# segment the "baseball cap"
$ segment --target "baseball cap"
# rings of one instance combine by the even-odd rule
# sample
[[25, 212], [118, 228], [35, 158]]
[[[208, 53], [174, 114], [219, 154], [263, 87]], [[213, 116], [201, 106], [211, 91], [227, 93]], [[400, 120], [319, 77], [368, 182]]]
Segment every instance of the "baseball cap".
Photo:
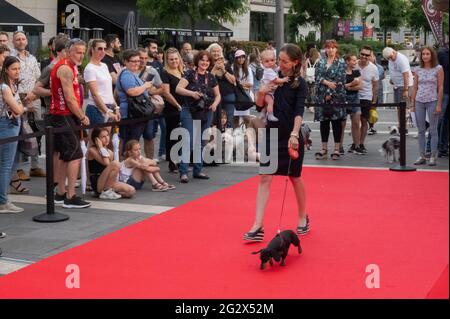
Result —
[[234, 54], [235, 58], [236, 58], [240, 56], [244, 56], [247, 54], [242, 50], [238, 50], [235, 52], [235, 56]]

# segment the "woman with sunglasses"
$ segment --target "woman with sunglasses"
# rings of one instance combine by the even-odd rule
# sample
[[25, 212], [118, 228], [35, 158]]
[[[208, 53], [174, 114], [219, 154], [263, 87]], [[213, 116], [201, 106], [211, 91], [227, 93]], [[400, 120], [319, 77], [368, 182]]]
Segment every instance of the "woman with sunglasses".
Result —
[[90, 57], [90, 61], [85, 68], [84, 73], [84, 81], [88, 84], [89, 92], [89, 97], [87, 101], [86, 115], [88, 116], [92, 124], [103, 123], [109, 120], [114, 121], [120, 121], [120, 110], [114, 99], [112, 88], [112, 78], [109, 72], [106, 64], [101, 62], [105, 56], [106, 42], [102, 39], [92, 39], [88, 49], [88, 56]]

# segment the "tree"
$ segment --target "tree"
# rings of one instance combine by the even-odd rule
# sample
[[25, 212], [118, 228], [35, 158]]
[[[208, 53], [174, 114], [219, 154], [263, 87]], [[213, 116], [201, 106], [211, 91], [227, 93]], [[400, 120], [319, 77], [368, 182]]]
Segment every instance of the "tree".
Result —
[[384, 47], [387, 43], [387, 31], [398, 31], [403, 24], [405, 20], [406, 12], [406, 4], [404, 0], [372, 0], [369, 2], [376, 5], [379, 7], [380, 21], [380, 29], [383, 30], [384, 36]]
[[426, 38], [427, 32], [431, 32], [431, 29], [425, 14], [422, 8], [422, 0], [410, 0], [407, 7], [406, 16], [406, 21], [411, 30], [417, 32], [424, 32], [425, 36], [425, 44], [426, 42]]
[[335, 17], [346, 18], [351, 18], [356, 11], [356, 7], [353, 0], [314, 0], [310, 1], [300, 0], [292, 0], [292, 4], [289, 11], [288, 20], [289, 29], [291, 33], [298, 34], [298, 26], [318, 26], [320, 29], [320, 38], [321, 42], [325, 42], [325, 33], [332, 28]]
[[192, 33], [192, 41], [194, 44], [196, 40], [195, 33], [195, 23], [202, 20], [207, 19], [217, 23], [229, 22], [234, 23], [237, 17], [242, 15], [249, 9], [248, 1], [234, 0], [222, 0], [218, 1], [212, 0], [137, 0], [137, 4], [140, 11], [151, 19], [157, 24], [162, 23], [166, 23], [173, 24], [180, 27], [186, 16], [188, 17]]

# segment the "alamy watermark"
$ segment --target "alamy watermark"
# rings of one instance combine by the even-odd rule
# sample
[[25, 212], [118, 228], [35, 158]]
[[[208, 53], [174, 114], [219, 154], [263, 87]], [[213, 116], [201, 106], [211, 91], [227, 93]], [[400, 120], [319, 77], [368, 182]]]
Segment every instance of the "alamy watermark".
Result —
[[70, 264], [66, 266], [65, 272], [70, 274], [66, 277], [65, 284], [66, 288], [71, 289], [77, 288], [78, 290], [80, 287], [80, 269], [78, 265], [76, 264]]
[[373, 4], [369, 4], [366, 8], [366, 13], [370, 13], [366, 16], [365, 23], [367, 28], [380, 28], [380, 11], [378, 5]]
[[369, 264], [368, 266], [367, 264], [365, 271], [370, 274], [366, 277], [365, 284], [368, 289], [380, 288], [380, 269], [378, 265], [374, 264]]
[[[276, 172], [278, 167], [278, 129], [274, 128], [270, 128], [270, 140], [267, 146], [266, 141], [266, 128], [260, 128], [256, 131], [253, 127], [242, 130], [240, 128], [227, 130], [223, 133], [215, 127], [207, 129], [202, 132], [201, 120], [193, 120], [193, 126], [192, 133], [186, 128], [177, 128], [171, 132], [170, 139], [177, 141], [171, 149], [170, 156], [174, 163], [190, 163], [191, 153], [193, 163], [201, 163], [202, 161], [207, 164], [218, 163], [254, 163], [258, 160], [262, 165], [260, 168], [260, 174], [272, 174]], [[178, 154], [181, 150], [181, 156]]]

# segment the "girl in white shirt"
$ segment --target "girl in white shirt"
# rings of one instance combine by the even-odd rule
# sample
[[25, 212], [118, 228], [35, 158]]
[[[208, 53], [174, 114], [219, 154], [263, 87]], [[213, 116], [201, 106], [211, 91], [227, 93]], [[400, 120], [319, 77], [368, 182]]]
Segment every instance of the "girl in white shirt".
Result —
[[160, 174], [160, 169], [157, 165], [156, 161], [146, 158], [141, 155], [141, 146], [137, 140], [129, 140], [125, 146], [125, 155], [126, 159], [121, 164], [119, 176], [119, 180], [133, 186], [137, 190], [141, 189], [144, 183], [145, 177], [149, 179], [152, 184], [152, 191], [159, 192], [175, 189], [174, 185], [169, 184], [163, 180]]

